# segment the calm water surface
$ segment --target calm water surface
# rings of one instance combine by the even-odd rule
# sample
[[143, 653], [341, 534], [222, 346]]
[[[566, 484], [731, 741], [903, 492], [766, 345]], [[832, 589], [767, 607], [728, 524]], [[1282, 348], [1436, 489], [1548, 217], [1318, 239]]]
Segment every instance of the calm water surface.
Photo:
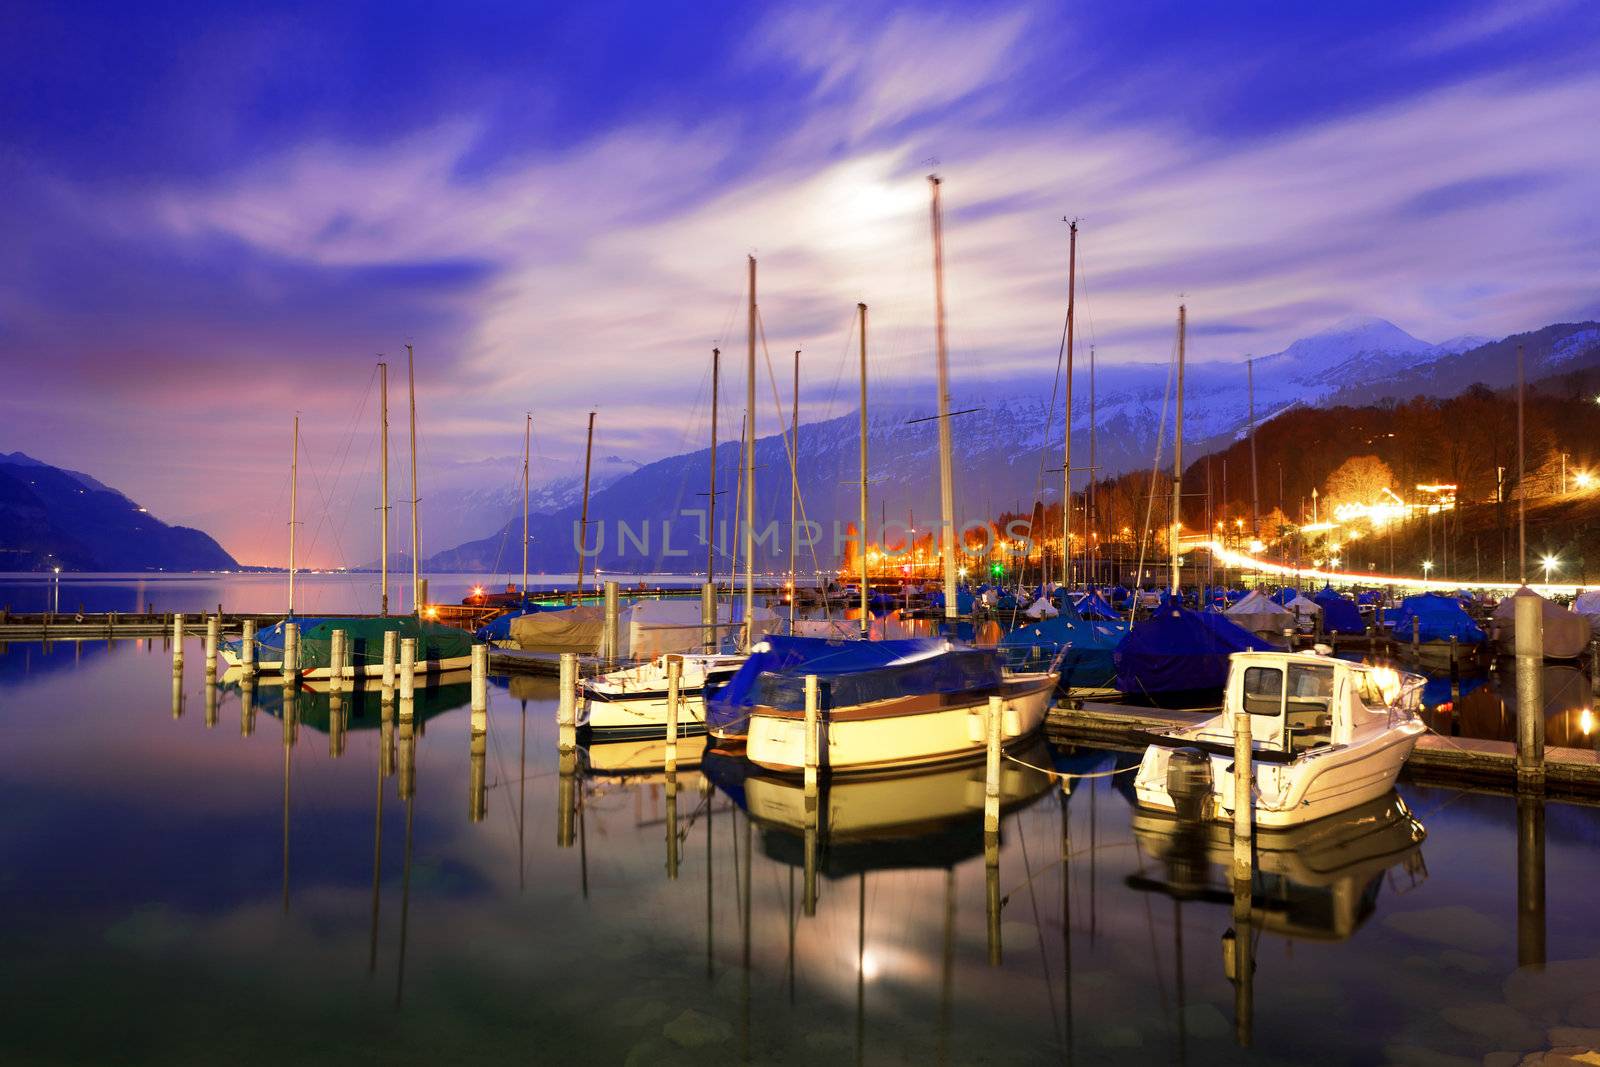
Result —
[[[0, 657], [0, 782], [8, 816], [0, 828], [0, 1044], [7, 1062], [457, 1061], [472, 1057], [558, 1063], [1077, 1062], [1480, 1063], [1486, 1054], [1575, 1043], [1600, 1022], [1600, 925], [1593, 920], [1600, 810], [1402, 786], [1400, 796], [1427, 834], [1420, 844], [1394, 810], [1323, 827], [1288, 850], [1263, 851], [1248, 922], [1256, 967], [1249, 983], [1230, 981], [1225, 963], [1235, 919], [1220, 845], [1135, 817], [1126, 774], [1076, 781], [1069, 793], [1023, 767], [1010, 768], [997, 869], [986, 868], [981, 821], [982, 769], [957, 768], [901, 781], [836, 785], [823, 796], [814, 915], [806, 915], [803, 807], [796, 789], [690, 747], [670, 786], [650, 745], [593, 746], [564, 768], [556, 748], [553, 684], [534, 679], [495, 680], [483, 732], [475, 733], [464, 683], [420, 693], [411, 725], [385, 716], [375, 693], [345, 698], [343, 732], [324, 692], [284, 693], [207, 685], [197, 642], [175, 687], [170, 650], [158, 642], [12, 644]], [[1027, 758], [1078, 772], [1116, 770], [1128, 756], [1037, 748]], [[151, 581], [155, 596], [185, 596]]]

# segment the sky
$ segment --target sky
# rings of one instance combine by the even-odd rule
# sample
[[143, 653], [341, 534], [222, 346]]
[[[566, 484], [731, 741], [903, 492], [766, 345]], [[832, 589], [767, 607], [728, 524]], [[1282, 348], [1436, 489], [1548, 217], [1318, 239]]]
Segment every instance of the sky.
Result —
[[[328, 526], [364, 525], [375, 491], [374, 362], [389, 359], [395, 463], [405, 462], [405, 343], [415, 345], [421, 497], [460, 502], [448, 493], [515, 481], [525, 412], [535, 415], [534, 481], [572, 473], [581, 462], [588, 411], [597, 410], [596, 453], [642, 462], [704, 443], [710, 348], [725, 348], [726, 393], [743, 393], [745, 256], [757, 256], [762, 329], [775, 363], [805, 348], [802, 421], [851, 410], [844, 375], [856, 302], [871, 304], [873, 379], [932, 388], [933, 311], [927, 174], [941, 175], [954, 393], [1054, 365], [1066, 301], [1066, 215], [1080, 218], [1080, 332], [1107, 362], [1167, 358], [1177, 302], [1188, 302], [1191, 359], [1231, 360], [1274, 351], [1349, 314], [1383, 316], [1430, 342], [1600, 316], [1600, 7], [1583, 2], [1267, 4], [633, 4], [81, 4], [20, 1], [0, 45], [0, 445], [115, 484], [164, 519], [204, 526], [246, 563], [282, 561], [291, 417], [302, 416], [302, 493]], [[360, 563], [359, 535], [321, 540], [314, 561]], [[763, 371], [764, 433], [777, 428]]]

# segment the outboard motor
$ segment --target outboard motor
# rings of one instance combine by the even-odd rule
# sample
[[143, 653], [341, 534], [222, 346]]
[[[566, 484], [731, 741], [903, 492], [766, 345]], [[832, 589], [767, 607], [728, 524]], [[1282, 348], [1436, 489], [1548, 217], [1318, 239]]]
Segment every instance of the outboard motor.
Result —
[[1181, 822], [1192, 823], [1202, 821], [1210, 815], [1213, 784], [1210, 758], [1204, 751], [1193, 747], [1181, 747], [1172, 751], [1169, 755], [1166, 777], [1166, 789], [1173, 803], [1176, 815]]

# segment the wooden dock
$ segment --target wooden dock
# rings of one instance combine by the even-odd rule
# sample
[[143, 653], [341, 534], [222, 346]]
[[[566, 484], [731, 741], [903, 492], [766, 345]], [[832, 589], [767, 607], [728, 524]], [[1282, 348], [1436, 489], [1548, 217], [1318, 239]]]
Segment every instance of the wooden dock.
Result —
[[[1516, 792], [1516, 747], [1510, 742], [1445, 736], [1431, 731], [1420, 737], [1403, 771], [1407, 779], [1419, 784], [1458, 787], [1511, 794]], [[1059, 705], [1050, 710], [1046, 727], [1049, 738], [1055, 743], [1078, 744], [1129, 751], [1142, 751], [1154, 733], [1198, 722], [1210, 717], [1212, 712], [1192, 712], [1098, 702], [1086, 702], [1074, 707]], [[1545, 748], [1546, 797], [1600, 802], [1600, 751], [1549, 746]]]

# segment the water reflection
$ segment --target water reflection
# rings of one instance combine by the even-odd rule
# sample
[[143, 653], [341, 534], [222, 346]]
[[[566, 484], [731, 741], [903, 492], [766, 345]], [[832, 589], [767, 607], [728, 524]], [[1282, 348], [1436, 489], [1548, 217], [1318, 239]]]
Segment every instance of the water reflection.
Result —
[[[236, 679], [204, 688], [192, 655], [179, 687], [180, 707], [213, 689], [219, 718], [239, 717], [240, 730], [206, 731], [197, 712], [169, 720], [170, 662], [151, 641], [146, 656], [127, 644], [4, 693], [0, 772], [19, 801], [0, 848], [0, 882], [1, 977], [13, 991], [0, 1017], [23, 1060], [106, 1060], [117, 1047], [71, 1027], [67, 1006], [92, 994], [107, 1026], [132, 1035], [154, 1060], [241, 1039], [279, 1059], [314, 1045], [331, 1055], [418, 1059], [451, 1033], [463, 1056], [539, 1055], [559, 1062], [715, 1062], [940, 1061], [1228, 1062], [1240, 1041], [1274, 1062], [1421, 1062], [1407, 1047], [1480, 1063], [1487, 1053], [1544, 1042], [1543, 1009], [1526, 1009], [1531, 1037], [1484, 1036], [1443, 1020], [1509, 1011], [1503, 992], [1547, 958], [1551, 983], [1600, 948], [1587, 908], [1600, 821], [1590, 809], [1405, 786], [1418, 820], [1386, 808], [1348, 839], [1321, 823], [1289, 849], [1262, 837], [1254, 878], [1231, 884], [1227, 836], [1186, 837], [1128, 807], [1122, 756], [1088, 749], [1017, 753], [1039, 768], [1110, 776], [1053, 785], [1047, 773], [1007, 763], [1001, 833], [984, 837], [982, 767], [949, 767], [893, 779], [826, 782], [808, 807], [800, 783], [764, 775], [682, 739], [677, 772], [667, 773], [660, 742], [558, 751], [553, 681], [516, 678], [473, 716], [464, 682], [440, 698], [420, 687], [409, 706], [367, 687], [333, 697], [322, 686]], [[1427, 868], [1402, 829], [1427, 824]], [[176, 981], [189, 990], [180, 1013], [156, 993]], [[206, 805], [188, 796], [198, 768], [208, 786]], [[255, 730], [263, 705], [281, 730]]]

